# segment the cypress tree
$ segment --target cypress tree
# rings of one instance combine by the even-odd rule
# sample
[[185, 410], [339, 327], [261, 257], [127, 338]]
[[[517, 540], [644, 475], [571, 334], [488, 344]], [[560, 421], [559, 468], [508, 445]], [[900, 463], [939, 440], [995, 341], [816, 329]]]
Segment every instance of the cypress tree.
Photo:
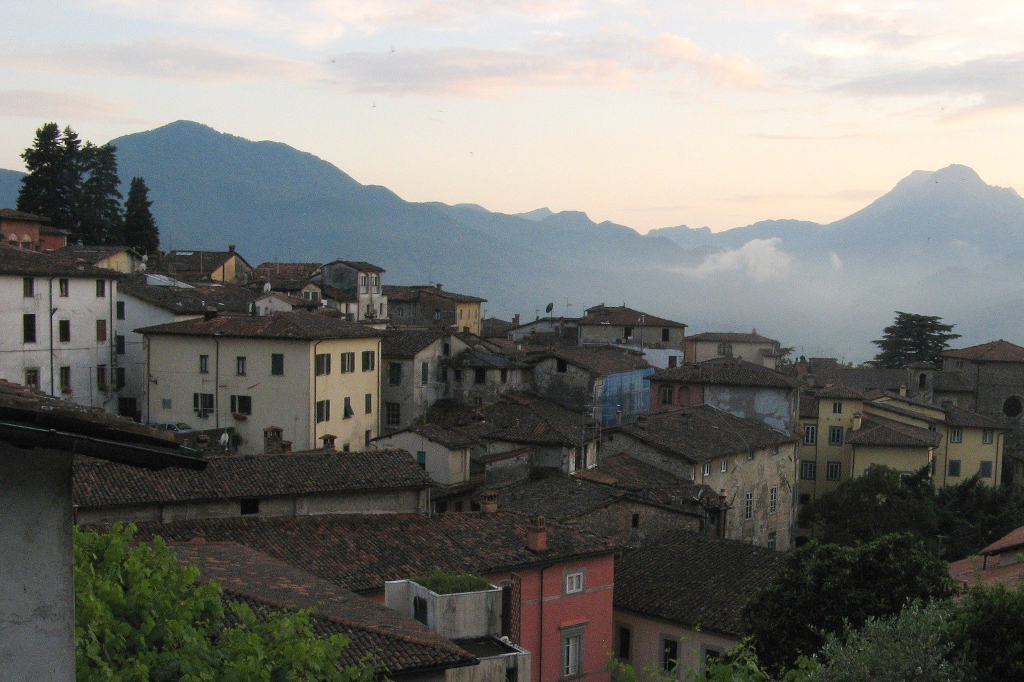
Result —
[[78, 214], [80, 225], [80, 239], [82, 243], [95, 245], [117, 243], [122, 236], [124, 215], [121, 203], [122, 195], [119, 190], [120, 182], [117, 171], [116, 148], [110, 143], [100, 146], [87, 142], [80, 152], [83, 177]]
[[145, 254], [153, 254], [159, 249], [159, 231], [154, 219], [150, 210], [152, 203], [148, 198], [148, 189], [143, 178], [139, 177], [133, 177], [130, 186], [126, 202], [124, 222], [123, 243]]
[[45, 124], [37, 130], [33, 145], [22, 154], [28, 173], [23, 179], [17, 202], [19, 210], [49, 218], [53, 226], [69, 231], [69, 240], [77, 241], [79, 237], [78, 204], [82, 186], [80, 160], [81, 145], [77, 134], [67, 126], [62, 133], [55, 122]]

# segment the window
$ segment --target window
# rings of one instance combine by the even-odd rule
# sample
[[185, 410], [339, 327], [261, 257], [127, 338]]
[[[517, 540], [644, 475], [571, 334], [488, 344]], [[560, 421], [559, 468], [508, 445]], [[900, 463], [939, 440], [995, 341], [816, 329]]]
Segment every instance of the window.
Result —
[[817, 426], [814, 424], [804, 424], [804, 432], [803, 445], [815, 445], [817, 436]]
[[384, 406], [385, 412], [385, 426], [392, 427], [398, 427], [401, 422], [401, 407], [400, 403], [392, 402], [385, 402]]
[[506, 369], [501, 369], [500, 372], [500, 383], [504, 384], [507, 383], [508, 374], [508, 370]]
[[417, 451], [416, 458], [417, 463], [420, 467], [425, 468], [426, 464], [426, 451]]
[[364, 431], [364, 446], [368, 448], [370, 445], [372, 437], [372, 432], [368, 429]]
[[720, 468], [720, 472], [723, 473], [727, 473], [728, 465], [728, 460], [724, 459], [721, 461]]
[[641, 515], [638, 513], [633, 513], [631, 516], [631, 527], [634, 529], [639, 529], [641, 520]]
[[354, 412], [351, 405], [351, 401], [350, 397], [345, 397], [343, 404], [343, 419], [351, 418], [354, 414]]
[[331, 355], [327, 353], [315, 355], [315, 375], [318, 376], [329, 375], [331, 368]]
[[96, 371], [97, 387], [101, 390], [106, 390], [108, 385], [107, 376], [107, 364], [100, 364], [96, 366]]
[[71, 340], [71, 327], [70, 320], [58, 320], [58, 340], [62, 343], [69, 343]]
[[200, 417], [206, 417], [214, 408], [214, 394], [210, 393], [193, 393], [193, 408], [195, 413]]
[[624, 339], [632, 339], [633, 335], [633, 328], [628, 326], [624, 327], [623, 335]]
[[718, 343], [717, 355], [722, 356], [732, 356], [732, 348], [731, 343], [723, 343]]
[[767, 538], [767, 545], [768, 549], [775, 551], [777, 548], [777, 531], [769, 531]]
[[372, 414], [372, 410], [373, 396], [370, 392], [365, 395], [365, 414]]
[[827, 461], [826, 478], [827, 481], [840, 481], [842, 468], [841, 462], [835, 461]]
[[125, 335], [115, 335], [115, 352], [118, 354], [125, 354]]
[[948, 475], [951, 477], [961, 477], [961, 460], [949, 460], [948, 465]]
[[475, 368], [474, 373], [474, 383], [479, 385], [486, 383], [486, 369], [482, 368]]
[[842, 410], [843, 404], [840, 400], [832, 403], [832, 414], [842, 414]]
[[284, 354], [275, 353], [271, 355], [271, 374], [279, 376], [284, 374]]
[[161, 402], [162, 409], [172, 409], [172, 399], [168, 398], [164, 398]]
[[25, 369], [25, 386], [34, 389], [39, 389], [39, 378], [40, 376], [38, 368]]
[[816, 476], [816, 461], [801, 461], [801, 480], [815, 480]]
[[843, 444], [844, 430], [843, 426], [829, 426], [829, 445], [835, 446], [839, 446]]
[[434, 312], [434, 316], [433, 316], [435, 321], [440, 321], [441, 317], [441, 312], [439, 309], [435, 309]]
[[116, 367], [115, 370], [115, 389], [120, 390], [125, 386], [126, 382], [126, 369], [123, 367]]
[[236, 356], [236, 375], [246, 375], [246, 356]]
[[705, 463], [703, 466], [703, 475], [706, 476], [710, 476], [711, 472], [711, 463], [709, 462], [710, 463]]
[[567, 361], [561, 358], [556, 358], [556, 371], [559, 373], [567, 373]]
[[116, 319], [121, 320], [126, 320], [125, 307], [125, 301], [118, 301], [116, 304]]
[[402, 364], [397, 362], [390, 362], [388, 367], [389, 383], [391, 385], [401, 385], [402, 381]]
[[367, 303], [366, 306], [365, 316], [368, 318], [372, 318], [374, 315], [374, 308], [372, 303]]
[[102, 298], [106, 297], [106, 280], [96, 280], [96, 298]]
[[678, 653], [679, 641], [673, 638], [662, 638], [662, 646], [661, 665], [663, 670], [670, 672], [675, 671], [678, 664]]
[[375, 351], [363, 351], [361, 356], [362, 364], [362, 372], [373, 371], [375, 368]]
[[230, 395], [230, 410], [233, 414], [246, 415], [252, 415], [252, 400], [251, 396], [237, 395]]
[[665, 405], [673, 405], [673, 397], [674, 391], [672, 386], [664, 385], [660, 387], [660, 404]]
[[624, 626], [619, 626], [617, 630], [618, 638], [616, 650], [617, 656], [620, 660], [629, 661], [631, 654], [631, 629]]
[[963, 439], [962, 428], [958, 427], [954, 427], [950, 429], [950, 443], [962, 443]]
[[23, 343], [36, 343], [36, 314], [23, 314]]
[[774, 515], [777, 511], [778, 499], [778, 491], [777, 487], [770, 488], [769, 503], [769, 513]]
[[396, 316], [400, 318], [404, 317], [404, 309], [402, 306], [398, 306], [395, 310], [396, 314]]
[[421, 362], [421, 371], [420, 384], [424, 385], [428, 384], [429, 380], [429, 362]]
[[746, 492], [744, 498], [744, 519], [749, 520], [753, 518], [753, 498], [754, 496], [752, 492]]
[[462, 371], [459, 369], [454, 369], [453, 372], [453, 379], [454, 383], [461, 383], [462, 379]]
[[670, 338], [670, 332], [669, 328], [663, 328], [661, 331], [661, 342], [665, 343], [669, 342]]
[[30, 298], [34, 297], [35, 293], [34, 288], [34, 278], [30, 277], [24, 277], [23, 280], [23, 297]]
[[59, 368], [59, 375], [60, 389], [62, 393], [71, 393], [71, 366], [63, 366]]
[[104, 318], [100, 320], [96, 320], [96, 342], [105, 342], [107, 339], [107, 322]]
[[202, 354], [199, 357], [199, 373], [209, 373], [209, 356]]
[[986, 460], [980, 462], [979, 473], [980, 478], [991, 478], [993, 470], [993, 465], [992, 461]]
[[[70, 286], [69, 279], [60, 279], [58, 282], [59, 297], [68, 297], [69, 295]], [[123, 309], [123, 302], [119, 302], [119, 311]], [[124, 319], [122, 316], [117, 319]]]
[[568, 677], [580, 675], [583, 671], [583, 633], [582, 629], [577, 628], [562, 630], [562, 667], [563, 677]]
[[994, 433], [992, 429], [984, 429], [982, 435], [982, 444], [993, 444], [993, 433]]
[[316, 423], [322, 423], [330, 420], [330, 400], [323, 400], [315, 402], [315, 417]]
[[346, 352], [340, 354], [340, 373], [355, 373], [355, 352]]
[[673, 368], [677, 367], [678, 361], [678, 356], [673, 355], [668, 357], [668, 368]]
[[240, 515], [254, 515], [259, 513], [259, 500], [254, 498], [240, 500]]
[[584, 588], [584, 571], [575, 571], [566, 574], [564, 581], [565, 594], [571, 594], [583, 592]]

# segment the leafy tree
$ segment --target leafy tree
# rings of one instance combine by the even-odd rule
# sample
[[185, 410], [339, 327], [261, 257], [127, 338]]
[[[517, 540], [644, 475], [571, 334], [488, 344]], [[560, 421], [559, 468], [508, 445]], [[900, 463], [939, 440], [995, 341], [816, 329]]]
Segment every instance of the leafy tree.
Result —
[[80, 682], [214, 682], [369, 682], [374, 674], [367, 668], [340, 668], [339, 656], [347, 641], [344, 637], [319, 638], [313, 631], [308, 611], [291, 614], [256, 614], [244, 604], [231, 604], [231, 617], [226, 619], [222, 591], [216, 583], [197, 584], [198, 568], [181, 566], [159, 536], [149, 544], [132, 544], [134, 526], [116, 526], [109, 533], [75, 531], [75, 585], [76, 679]]
[[50, 122], [37, 129], [33, 145], [25, 150], [22, 156], [28, 172], [23, 178], [17, 202], [17, 209], [49, 218], [54, 227], [67, 230], [73, 235], [77, 235], [79, 226], [77, 212], [81, 182], [80, 160], [81, 144], [76, 133], [67, 126], [62, 133], [57, 124]]
[[945, 633], [955, 650], [963, 652], [972, 668], [972, 679], [983, 680], [1024, 680], [1024, 586], [1011, 591], [1002, 585], [989, 588], [975, 587], [970, 590], [954, 612]]
[[82, 182], [78, 209], [80, 242], [87, 244], [104, 244], [113, 243], [121, 236], [124, 217], [121, 202], [122, 196], [119, 190], [120, 182], [117, 171], [116, 148], [110, 143], [100, 146], [87, 142], [80, 152], [82, 173]]
[[159, 231], [154, 219], [150, 210], [152, 203], [148, 197], [148, 188], [143, 178], [139, 177], [134, 177], [131, 182], [125, 206], [124, 229], [122, 240], [123, 244], [131, 247], [143, 253], [151, 254], [156, 252], [159, 248]]
[[883, 338], [873, 341], [880, 349], [874, 360], [875, 366], [885, 368], [901, 368], [913, 362], [926, 362], [939, 367], [942, 352], [948, 348], [949, 342], [961, 337], [951, 332], [955, 325], [944, 324], [941, 317], [921, 315], [896, 311], [894, 322], [883, 330]]
[[953, 593], [954, 585], [948, 574], [947, 565], [930, 554], [919, 540], [909, 533], [887, 535], [868, 543], [852, 547], [812, 542], [787, 554], [780, 571], [743, 609], [743, 619], [761, 662], [771, 670], [776, 671], [791, 667], [800, 655], [813, 655], [825, 643], [827, 634], [841, 632], [848, 626], [859, 627], [869, 618], [896, 614], [908, 601], [946, 598]]
[[971, 555], [1024, 524], [1024, 494], [1011, 486], [987, 485], [976, 475], [958, 484], [939, 489], [935, 497], [939, 518], [939, 531], [943, 537], [943, 558], [952, 561]]

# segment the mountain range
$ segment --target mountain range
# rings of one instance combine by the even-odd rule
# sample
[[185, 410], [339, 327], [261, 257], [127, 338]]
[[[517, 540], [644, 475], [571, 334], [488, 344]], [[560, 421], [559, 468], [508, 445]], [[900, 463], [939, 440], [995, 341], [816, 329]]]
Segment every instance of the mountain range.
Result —
[[[760, 331], [805, 354], [864, 360], [875, 354], [870, 343], [892, 319], [894, 310], [941, 315], [971, 344], [1001, 337], [1024, 343], [1020, 312], [1024, 294], [1020, 265], [1024, 249], [1024, 201], [1013, 189], [989, 186], [970, 168], [955, 164], [934, 172], [914, 171], [886, 194], [851, 216], [826, 224], [795, 220], [771, 220], [715, 233], [707, 228], [667, 227], [642, 235], [625, 225], [593, 221], [584, 213], [543, 208], [515, 215], [495, 213], [475, 204], [409, 203], [384, 187], [362, 184], [324, 160], [279, 143], [248, 141], [195, 122], [179, 121], [156, 129], [117, 138], [119, 172], [125, 183], [133, 176], [145, 177], [165, 248], [224, 249], [231, 242], [254, 265], [265, 260], [326, 261], [338, 257], [373, 262], [386, 269], [385, 282], [400, 284], [443, 282], [447, 289], [485, 296], [487, 315], [533, 317], [554, 301], [556, 314], [578, 315], [589, 305], [621, 303], [690, 324], [690, 331]], [[0, 206], [14, 206], [21, 173], [0, 169]]]

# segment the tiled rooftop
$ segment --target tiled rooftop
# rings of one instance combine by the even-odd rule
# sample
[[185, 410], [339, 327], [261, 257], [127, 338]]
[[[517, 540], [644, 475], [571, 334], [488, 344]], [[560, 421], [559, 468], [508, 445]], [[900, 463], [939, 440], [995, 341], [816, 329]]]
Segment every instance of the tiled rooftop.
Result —
[[863, 414], [861, 428], [857, 430], [851, 430], [847, 436], [847, 443], [859, 445], [915, 447], [926, 448], [936, 447], [941, 443], [942, 435], [937, 432], [888, 419], [872, 414]]
[[603, 304], [586, 309], [584, 316], [575, 322], [581, 325], [607, 325], [641, 327], [667, 327], [686, 328], [686, 324], [666, 319], [624, 306], [607, 306]]
[[324, 315], [302, 311], [272, 313], [265, 316], [218, 316], [211, 319], [201, 318], [152, 326], [136, 330], [141, 333], [155, 335], [198, 336], [215, 336], [251, 338], [310, 340], [362, 338], [379, 338], [383, 336], [383, 332], [329, 315]]
[[579, 346], [562, 348], [542, 355], [541, 359], [550, 357], [559, 358], [599, 376], [623, 373], [652, 368], [640, 353], [613, 346], [596, 346]]
[[390, 329], [385, 332], [382, 348], [382, 354], [385, 358], [402, 359], [412, 359], [421, 351], [445, 335], [441, 330], [428, 330], [412, 329], [408, 330]]
[[734, 358], [717, 358], [695, 365], [689, 365], [656, 371], [651, 377], [651, 381], [659, 381], [719, 385], [760, 387], [790, 389], [798, 386], [796, 381], [764, 366]]
[[744, 343], [777, 344], [779, 341], [754, 333], [714, 332], [705, 332], [696, 334], [687, 337], [687, 340], [711, 342]]
[[261, 293], [231, 283], [200, 285], [167, 286], [148, 284], [150, 275], [142, 273], [126, 277], [119, 285], [119, 293], [123, 293], [174, 313], [183, 315], [202, 314], [210, 310], [228, 313], [247, 314], [252, 303], [261, 296]]
[[18, 248], [5, 244], [0, 244], [0, 275], [27, 276], [43, 276], [106, 278], [122, 278], [123, 274], [113, 270], [96, 267], [90, 264], [84, 263], [47, 253]]
[[961, 349], [946, 350], [942, 354], [942, 358], [962, 359], [977, 362], [1024, 362], [1024, 347], [1000, 339], [996, 341]]

